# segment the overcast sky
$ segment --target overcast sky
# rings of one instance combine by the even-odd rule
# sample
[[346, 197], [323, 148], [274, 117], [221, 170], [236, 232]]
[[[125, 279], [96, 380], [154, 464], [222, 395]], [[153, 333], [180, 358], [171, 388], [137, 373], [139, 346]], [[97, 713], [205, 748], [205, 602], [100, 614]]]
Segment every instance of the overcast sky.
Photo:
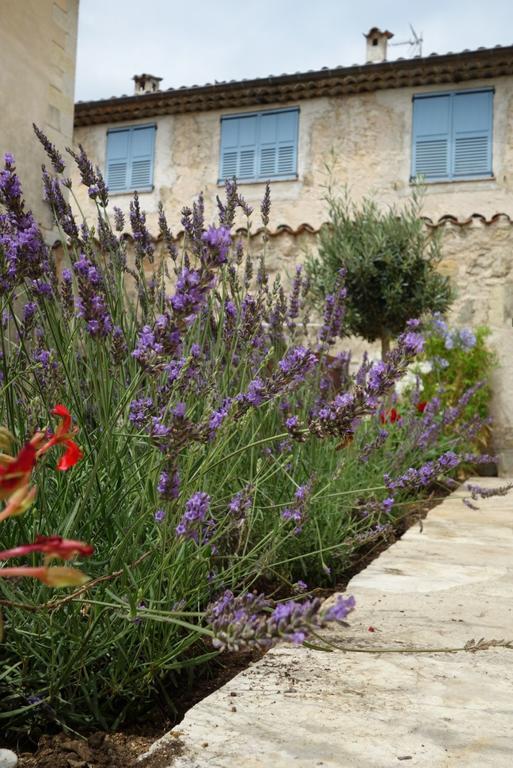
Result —
[[[166, 88], [232, 79], [248, 78], [365, 62], [365, 42], [362, 34], [375, 25], [395, 33], [392, 43], [408, 40], [411, 36], [409, 23], [424, 37], [423, 54], [438, 53], [513, 44], [513, 4], [512, 0], [407, 0], [230, 0], [196, 0], [190, 4], [181, 0], [80, 0], [76, 96], [79, 101], [133, 93], [132, 75], [144, 72], [163, 77], [161, 87]], [[390, 48], [390, 58], [411, 55], [408, 45]]]

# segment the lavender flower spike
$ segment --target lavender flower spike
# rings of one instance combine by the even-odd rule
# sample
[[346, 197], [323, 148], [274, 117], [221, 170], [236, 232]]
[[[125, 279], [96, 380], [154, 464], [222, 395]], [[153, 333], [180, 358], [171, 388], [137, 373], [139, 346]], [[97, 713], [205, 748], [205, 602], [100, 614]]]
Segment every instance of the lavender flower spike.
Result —
[[295, 644], [300, 644], [306, 641], [311, 633], [333, 621], [343, 621], [355, 606], [354, 598], [340, 596], [335, 604], [325, 609], [322, 601], [317, 598], [301, 602], [290, 600], [275, 605], [262, 594], [250, 593], [236, 597], [231, 591], [226, 591], [219, 600], [209, 606], [206, 617], [209, 624], [214, 633], [213, 646], [220, 650], [238, 651], [245, 648], [270, 648], [281, 640]]

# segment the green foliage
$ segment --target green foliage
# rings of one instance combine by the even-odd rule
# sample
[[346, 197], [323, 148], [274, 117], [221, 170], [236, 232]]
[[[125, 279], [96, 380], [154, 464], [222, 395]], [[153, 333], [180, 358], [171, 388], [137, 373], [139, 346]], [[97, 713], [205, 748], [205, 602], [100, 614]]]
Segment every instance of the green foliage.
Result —
[[392, 206], [382, 211], [372, 199], [364, 199], [359, 206], [350, 200], [347, 192], [339, 197], [330, 186], [326, 197], [329, 213], [329, 223], [321, 230], [319, 254], [307, 259], [306, 267], [315, 293], [319, 301], [331, 292], [340, 268], [346, 269], [345, 280], [348, 292], [346, 323], [348, 333], [360, 336], [371, 342], [381, 338], [385, 347], [392, 336], [403, 331], [408, 320], [433, 311], [445, 312], [451, 301], [451, 291], [448, 279], [436, 270], [441, 257], [437, 235], [427, 232], [420, 218], [420, 195], [415, 189], [411, 199], [399, 210]]
[[436, 316], [433, 321], [425, 324], [425, 345], [423, 358], [432, 364], [432, 369], [420, 374], [422, 383], [422, 398], [428, 400], [436, 396], [440, 398], [443, 408], [456, 406], [465, 392], [479, 382], [483, 383], [463, 411], [463, 418], [470, 419], [477, 415], [485, 419], [489, 414], [489, 405], [491, 397], [490, 372], [496, 364], [496, 356], [486, 343], [491, 331], [483, 325], [472, 331], [468, 329], [450, 329], [442, 318]]

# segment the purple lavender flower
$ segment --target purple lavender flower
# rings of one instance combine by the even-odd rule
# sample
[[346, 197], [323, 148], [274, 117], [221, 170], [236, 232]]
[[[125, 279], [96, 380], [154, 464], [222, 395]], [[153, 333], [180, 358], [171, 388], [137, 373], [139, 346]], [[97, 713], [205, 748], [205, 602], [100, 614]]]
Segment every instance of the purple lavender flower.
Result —
[[343, 621], [354, 606], [354, 598], [340, 598], [334, 606], [324, 610], [323, 602], [317, 598], [300, 602], [291, 600], [274, 605], [265, 596], [251, 593], [235, 597], [233, 593], [227, 590], [220, 599], [209, 606], [206, 616], [208, 624], [214, 633], [213, 646], [220, 650], [238, 651], [247, 648], [269, 648], [281, 641], [300, 644], [307, 640], [311, 633], [324, 626], [328, 621]]
[[298, 487], [295, 493], [294, 501], [292, 505], [284, 509], [281, 514], [283, 520], [288, 521], [292, 521], [294, 525], [293, 533], [298, 536], [301, 532], [305, 522], [306, 509], [312, 490], [313, 481], [309, 480], [306, 484]]
[[428, 486], [438, 478], [459, 465], [464, 460], [462, 456], [459, 456], [452, 451], [447, 451], [435, 460], [427, 462], [418, 469], [410, 468], [404, 473], [396, 479], [392, 479], [388, 474], [384, 474], [384, 480], [386, 487], [391, 491], [400, 490], [410, 490]]
[[345, 314], [345, 302], [347, 295], [347, 290], [344, 284], [345, 271], [343, 268], [339, 273], [335, 287], [334, 293], [326, 296], [323, 314], [323, 321], [319, 333], [319, 346], [321, 350], [334, 343], [338, 338], [343, 336], [343, 329], [342, 325]]
[[129, 408], [129, 420], [135, 427], [140, 428], [144, 427], [148, 424], [151, 417], [154, 403], [153, 405], [153, 399], [146, 397], [145, 397], [131, 401]]
[[261, 210], [261, 217], [264, 227], [268, 226], [271, 204], [271, 200], [270, 185], [271, 184], [267, 183], [265, 188], [264, 197], [263, 197], [260, 210]]
[[36, 135], [43, 147], [47, 155], [51, 162], [52, 166], [57, 173], [62, 173], [65, 169], [65, 165], [62, 156], [55, 146], [39, 128], [34, 122], [33, 125], [33, 129]]
[[130, 221], [136, 252], [136, 266], [140, 269], [144, 258], [148, 258], [151, 263], [153, 261], [154, 249], [151, 236], [146, 226], [146, 217], [145, 212], [141, 211], [138, 193], [135, 192], [129, 207], [129, 213]]
[[174, 262], [176, 262], [178, 257], [178, 250], [174, 239], [166, 218], [162, 202], [159, 201], [158, 206], [158, 219], [160, 236], [165, 244], [168, 252]]
[[208, 263], [215, 266], [219, 266], [226, 263], [232, 240], [229, 228], [225, 226], [218, 227], [210, 226], [208, 230], [202, 234], [202, 241], [209, 247], [209, 256]]
[[243, 523], [246, 517], [246, 513], [251, 509], [253, 502], [254, 487], [249, 483], [244, 489], [238, 492], [233, 496], [228, 505], [228, 509], [232, 520], [239, 528]]
[[293, 416], [288, 417], [285, 422], [285, 427], [286, 425], [287, 430], [292, 431], [298, 428], [299, 426], [299, 419], [297, 416], [293, 415]]
[[0, 268], [0, 291], [3, 293], [11, 290], [26, 279], [37, 280], [49, 278], [53, 279], [54, 266], [48, 248], [45, 243], [41, 232], [31, 212], [25, 210], [21, 187], [16, 171], [13, 156], [7, 153], [4, 158], [4, 169], [0, 171], [0, 204], [6, 210], [0, 214], [0, 248], [4, 254]]
[[354, 596], [345, 597], [342, 595], [338, 595], [335, 604], [331, 606], [324, 612], [323, 617], [324, 621], [337, 621], [339, 622], [344, 621], [348, 614], [354, 610], [356, 603]]
[[489, 487], [485, 487], [470, 483], [467, 483], [466, 486], [473, 500], [477, 500], [479, 498], [485, 499], [497, 496], [506, 496], [513, 487], [513, 483], [508, 483], [501, 486]]
[[202, 273], [198, 270], [184, 268], [180, 273], [177, 280], [175, 294], [171, 297], [170, 302], [175, 313], [185, 316], [190, 320], [194, 318], [202, 306], [205, 300], [205, 287], [202, 283]]
[[32, 321], [38, 309], [38, 305], [34, 302], [29, 302], [23, 306], [23, 322], [26, 326]]
[[298, 346], [288, 351], [278, 364], [281, 372], [287, 376], [294, 385], [304, 381], [306, 375], [316, 367], [318, 361], [314, 353], [302, 346]]
[[191, 539], [198, 544], [202, 540], [205, 544], [211, 537], [215, 528], [215, 521], [209, 516], [210, 512], [210, 496], [204, 492], [195, 492], [186, 503], [185, 508], [185, 512], [176, 528], [176, 533], [178, 537], [186, 539]]
[[123, 211], [119, 207], [115, 206], [113, 207], [114, 217], [114, 224], [116, 232], [122, 232], [125, 226], [125, 219]]
[[161, 472], [157, 486], [157, 491], [162, 498], [168, 500], [174, 500], [179, 497], [180, 485], [180, 476], [178, 470], [175, 468], [172, 467], [165, 469]]
[[336, 396], [334, 400], [323, 405], [311, 418], [308, 426], [311, 432], [319, 437], [334, 436], [345, 439], [352, 439], [355, 429], [365, 415], [372, 415], [379, 409], [381, 399], [392, 391], [395, 383], [405, 372], [412, 358], [422, 349], [423, 341], [422, 336], [413, 330], [416, 326], [415, 321], [410, 321], [407, 331], [399, 336], [397, 345], [387, 356], [386, 360], [371, 366], [365, 358], [356, 376], [353, 391]]
[[223, 402], [222, 406], [218, 409], [213, 411], [209, 418], [210, 439], [213, 439], [229, 413], [233, 400], [230, 398], [226, 398]]
[[100, 338], [109, 335], [114, 329], [104, 293], [104, 282], [99, 268], [82, 254], [74, 263], [73, 268], [77, 276], [78, 290], [79, 295], [76, 300], [77, 316], [84, 319], [87, 330], [93, 338]]
[[128, 351], [128, 346], [122, 328], [114, 325], [111, 338], [111, 352], [113, 361], [116, 365], [120, 365], [126, 358]]
[[225, 182], [224, 192], [225, 190], [225, 204], [220, 199], [218, 195], [216, 199], [218, 208], [220, 224], [224, 226], [229, 227], [233, 226], [237, 206], [240, 202], [238, 192], [236, 179], [227, 179]]
[[161, 508], [156, 511], [154, 515], [154, 520], [158, 523], [162, 523], [166, 516], [166, 513], [164, 509]]
[[76, 152], [72, 149], [68, 147], [67, 152], [72, 156], [76, 163], [80, 173], [81, 179], [81, 183], [88, 188], [88, 194], [91, 199], [97, 200], [102, 207], [106, 208], [108, 204], [108, 190], [100, 170], [98, 166], [94, 167], [81, 144], [79, 144], [79, 152]]
[[[145, 369], [152, 370], [160, 361], [161, 356], [165, 353], [171, 354], [179, 344], [179, 334], [172, 328], [168, 328], [161, 323], [160, 327], [158, 318], [153, 328], [147, 324], [139, 330], [137, 344], [135, 349], [131, 354]], [[170, 361], [167, 365], [176, 367], [178, 361]], [[166, 365], [163, 365], [163, 369], [167, 370]]]

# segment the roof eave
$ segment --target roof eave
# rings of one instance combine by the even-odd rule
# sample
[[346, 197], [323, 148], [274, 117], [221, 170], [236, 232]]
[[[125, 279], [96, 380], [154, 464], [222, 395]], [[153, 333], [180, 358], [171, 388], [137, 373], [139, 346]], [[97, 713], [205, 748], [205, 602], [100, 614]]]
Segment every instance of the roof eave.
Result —
[[237, 108], [295, 101], [322, 96], [336, 96], [380, 90], [434, 84], [457, 83], [475, 79], [482, 79], [513, 74], [513, 46], [467, 52], [345, 67], [269, 77], [160, 91], [148, 94], [76, 103], [75, 108], [75, 126], [112, 123], [167, 114]]

